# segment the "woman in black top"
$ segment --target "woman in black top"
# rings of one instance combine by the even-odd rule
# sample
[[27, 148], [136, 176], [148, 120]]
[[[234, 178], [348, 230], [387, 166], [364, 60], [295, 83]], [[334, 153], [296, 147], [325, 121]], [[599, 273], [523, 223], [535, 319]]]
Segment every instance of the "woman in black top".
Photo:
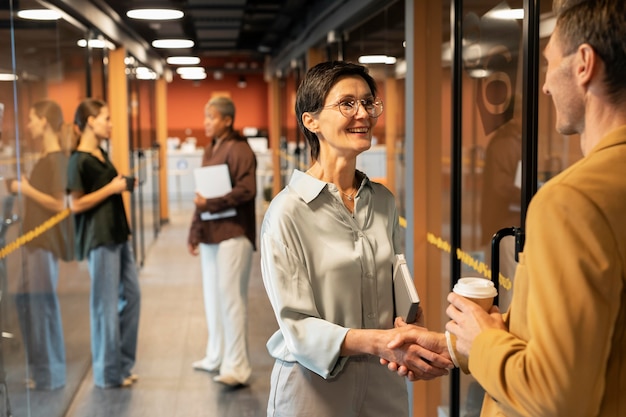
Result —
[[[50, 390], [64, 387], [66, 380], [66, 363], [63, 330], [59, 300], [56, 292], [59, 276], [58, 259], [70, 260], [73, 249], [71, 245], [71, 221], [69, 217], [40, 234], [26, 244], [26, 259], [23, 277], [20, 281], [15, 296], [16, 307], [23, 337], [28, 361], [28, 387], [43, 390]], [[65, 189], [68, 158], [61, 146], [60, 136], [64, 121], [62, 111], [58, 104], [49, 100], [42, 100], [34, 104], [30, 110], [27, 128], [33, 140], [40, 144], [41, 155], [35, 164], [28, 179], [24, 176], [10, 184], [11, 191], [15, 193], [21, 192], [24, 198], [23, 232], [28, 233], [65, 209]]]
[[79, 260], [87, 258], [91, 280], [91, 293], [90, 300], [92, 363], [95, 385], [102, 388], [129, 387], [138, 377], [130, 372], [135, 362], [140, 305], [140, 292], [134, 256], [129, 242], [130, 228], [127, 220], [121, 193], [127, 190], [127, 180], [119, 174], [100, 145], [101, 141], [108, 140], [111, 130], [109, 110], [104, 102], [88, 98], [80, 104], [76, 111], [74, 123], [80, 132], [80, 139], [77, 147], [70, 157], [68, 171], [68, 190], [70, 194], [70, 207], [75, 216], [76, 255]]

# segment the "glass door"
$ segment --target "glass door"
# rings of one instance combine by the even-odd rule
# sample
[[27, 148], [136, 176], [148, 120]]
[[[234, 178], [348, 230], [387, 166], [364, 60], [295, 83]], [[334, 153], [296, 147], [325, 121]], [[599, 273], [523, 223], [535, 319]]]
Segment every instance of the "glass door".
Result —
[[[515, 232], [522, 233], [526, 208], [537, 187], [537, 137], [553, 138], [544, 131], [554, 130], [548, 122], [538, 123], [538, 111], [540, 91], [539, 70], [540, 22], [550, 18], [551, 2], [543, 2], [539, 11], [527, 0], [492, 1], [478, 0], [459, 0], [451, 3], [453, 21], [450, 50], [452, 117], [450, 212], [450, 238], [453, 248], [450, 259], [451, 288], [460, 277], [479, 277], [493, 280], [499, 288], [498, 305], [505, 312], [511, 300], [517, 253]], [[456, 370], [450, 379], [450, 416], [474, 417], [480, 414], [484, 390], [471, 376]], [[553, 148], [561, 146], [558, 139], [546, 139], [550, 143], [542, 144], [543, 179], [563, 166], [561, 155], [556, 155]], [[493, 252], [492, 242], [495, 234], [503, 229], [505, 233]], [[541, 105], [547, 105], [542, 98]]]

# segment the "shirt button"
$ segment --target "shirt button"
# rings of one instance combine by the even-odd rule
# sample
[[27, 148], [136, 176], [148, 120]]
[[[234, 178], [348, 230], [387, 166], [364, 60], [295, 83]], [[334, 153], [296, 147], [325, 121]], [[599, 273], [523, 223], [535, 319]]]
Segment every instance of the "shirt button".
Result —
[[367, 315], [368, 319], [372, 319], [376, 316], [372, 313], [370, 313]]

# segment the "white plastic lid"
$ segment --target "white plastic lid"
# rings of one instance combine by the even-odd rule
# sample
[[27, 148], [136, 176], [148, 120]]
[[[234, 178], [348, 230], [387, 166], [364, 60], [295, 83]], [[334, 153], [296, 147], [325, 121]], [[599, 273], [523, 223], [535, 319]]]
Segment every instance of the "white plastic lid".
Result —
[[453, 288], [453, 292], [468, 298], [491, 298], [497, 296], [497, 291], [492, 281], [484, 278], [476, 277], [469, 277], [467, 278], [460, 278]]

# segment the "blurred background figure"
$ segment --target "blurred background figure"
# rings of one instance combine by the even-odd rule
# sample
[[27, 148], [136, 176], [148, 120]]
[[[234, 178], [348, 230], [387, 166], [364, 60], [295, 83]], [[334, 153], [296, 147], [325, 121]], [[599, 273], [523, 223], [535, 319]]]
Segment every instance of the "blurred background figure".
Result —
[[80, 260], [87, 258], [91, 280], [90, 307], [92, 362], [95, 385], [101, 388], [129, 387], [139, 378], [131, 372], [135, 363], [140, 309], [140, 291], [136, 264], [129, 238], [131, 233], [121, 193], [135, 188], [133, 183], [128, 184], [127, 179], [119, 174], [109, 159], [107, 152], [99, 144], [109, 139], [112, 127], [107, 104], [99, 100], [86, 99], [77, 107], [74, 122], [81, 135], [76, 150], [72, 152], [69, 162], [67, 187], [70, 193], [70, 206], [75, 216], [76, 257]]
[[[208, 330], [208, 338], [205, 357], [191, 364], [194, 369], [220, 373], [212, 378], [217, 382], [230, 386], [247, 385], [251, 374], [247, 342], [247, 295], [253, 252], [256, 248], [256, 216], [255, 212], [256, 182], [256, 158], [246, 139], [234, 130], [235, 105], [228, 97], [215, 97], [205, 105], [204, 123], [206, 136], [213, 140], [205, 149], [202, 162], [202, 167], [226, 164], [232, 187], [231, 193], [215, 198], [204, 198], [198, 192], [194, 200], [195, 208], [188, 238], [188, 251], [195, 256], [199, 254], [201, 259], [204, 301]], [[208, 220], [205, 214], [222, 212], [230, 209], [235, 209], [235, 216]]]
[[[51, 390], [63, 387], [66, 381], [66, 358], [60, 306], [56, 290], [59, 278], [59, 258], [66, 261], [73, 260], [72, 225], [70, 216], [25, 245], [24, 274], [14, 297], [28, 361], [28, 386], [35, 389]], [[44, 99], [34, 104], [29, 112], [28, 130], [32, 138], [40, 148], [41, 154], [28, 177], [24, 174], [17, 180], [11, 181], [9, 187], [12, 193], [20, 193], [24, 198], [23, 232], [27, 234], [66, 208], [66, 187], [68, 158], [67, 149], [62, 148], [62, 129], [64, 125], [62, 110], [56, 102]]]

